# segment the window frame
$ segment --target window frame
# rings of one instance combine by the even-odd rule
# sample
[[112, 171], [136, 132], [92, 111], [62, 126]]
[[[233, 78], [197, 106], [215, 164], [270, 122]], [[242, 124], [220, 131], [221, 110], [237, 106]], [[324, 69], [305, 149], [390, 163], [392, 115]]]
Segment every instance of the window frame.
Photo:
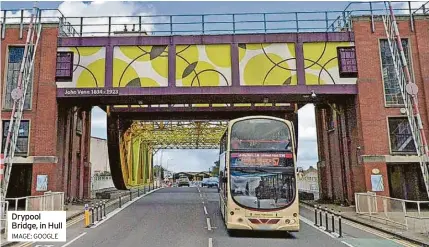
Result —
[[[338, 63], [339, 77], [342, 78], [357, 78], [358, 76], [358, 67], [356, 51], [356, 47], [354, 46], [341, 46], [337, 47], [337, 55]], [[343, 66], [342, 63], [341, 49], [353, 49], [354, 59], [353, 58], [349, 58], [346, 60], [354, 60], [355, 62], [356, 71], [354, 72], [347, 71], [342, 71]]]
[[[57, 82], [65, 82], [72, 81], [73, 79], [74, 53], [70, 51], [57, 51], [56, 56], [56, 63], [55, 74], [55, 78]], [[67, 63], [69, 64], [69, 68], [70, 74], [68, 75], [59, 75], [57, 74], [58, 70], [58, 64], [60, 63], [67, 64]], [[66, 54], [70, 55], [70, 61], [68, 62], [59, 62], [58, 59], [59, 58], [61, 54]], [[61, 69], [64, 70], [66, 69]]]
[[[7, 89], [8, 83], [9, 61], [10, 49], [16, 47], [20, 47], [25, 49], [25, 45], [21, 44], [9, 44], [7, 45], [6, 46], [4, 72], [4, 80], [3, 78], [4, 83], [2, 87], [3, 91], [2, 92], [2, 98], [1, 102], [2, 104], [1, 109], [4, 111], [11, 111], [13, 107], [14, 106], [8, 107], [6, 107], [6, 103]], [[34, 84], [35, 76], [34, 78], [35, 72], [34, 68], [32, 71], [32, 80], [28, 89], [27, 87], [27, 93], [29, 98], [28, 100], [29, 106], [25, 108], [25, 102], [24, 105], [23, 111], [31, 111], [32, 109], [33, 92]]]
[[[393, 116], [388, 116], [386, 117], [387, 121], [387, 134], [389, 147], [389, 151], [390, 155], [417, 155], [417, 150], [413, 139], [412, 138], [412, 142], [415, 148], [415, 151], [394, 151], [392, 145], [391, 138], [390, 119], [405, 119], [407, 122], [409, 127], [408, 118], [409, 117], [402, 115], [395, 115]], [[412, 135], [411, 133], [411, 137], [413, 138]]]
[[[15, 156], [24, 157], [25, 157], [29, 156], [30, 148], [31, 129], [31, 120], [27, 119], [22, 119], [20, 124], [20, 126], [23, 122], [28, 123], [28, 135], [25, 137], [20, 137], [18, 134], [18, 140], [21, 138], [27, 138], [26, 150], [25, 154], [24, 152], [16, 152], [15, 150]], [[3, 139], [6, 143], [8, 127], [7, 129], [6, 127], [6, 122], [9, 122], [10, 124], [10, 120], [3, 120], [1, 121], [2, 127], [2, 145], [4, 149], [4, 146]], [[5, 150], [1, 150], [2, 152]], [[3, 134], [6, 133], [6, 135]]]
[[[404, 104], [392, 104], [387, 102], [385, 80], [383, 74], [383, 66], [381, 48], [381, 44], [383, 41], [387, 41], [387, 39], [385, 38], [379, 38], [378, 41], [378, 51], [380, 67], [380, 74], [383, 86], [384, 107], [387, 108], [400, 108], [404, 107]], [[411, 38], [409, 37], [401, 37], [401, 41], [402, 43], [405, 39], [407, 42], [408, 65], [409, 67], [411, 76], [413, 81], [415, 81], [415, 76], [413, 66], [413, 60], [412, 49]]]

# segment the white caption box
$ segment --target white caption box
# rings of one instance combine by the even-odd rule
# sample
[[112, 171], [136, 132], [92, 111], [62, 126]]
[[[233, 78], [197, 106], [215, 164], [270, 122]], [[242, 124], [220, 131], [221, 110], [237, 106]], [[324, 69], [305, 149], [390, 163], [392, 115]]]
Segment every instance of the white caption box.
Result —
[[66, 211], [9, 211], [7, 217], [8, 224], [7, 235], [7, 241], [19, 241], [30, 242], [34, 241], [39, 242], [66, 242]]

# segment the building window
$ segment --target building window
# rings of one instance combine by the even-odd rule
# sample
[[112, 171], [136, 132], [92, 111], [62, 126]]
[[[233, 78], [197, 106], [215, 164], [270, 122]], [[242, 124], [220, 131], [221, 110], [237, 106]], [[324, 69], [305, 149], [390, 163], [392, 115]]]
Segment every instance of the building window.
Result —
[[59, 81], [70, 81], [72, 80], [73, 70], [73, 52], [57, 52], [56, 69], [56, 80]]
[[[18, 85], [18, 78], [23, 57], [24, 53], [24, 46], [9, 46], [8, 51], [7, 72], [4, 102], [4, 109], [12, 109], [14, 102], [12, 98], [11, 93]], [[31, 105], [31, 95], [33, 76], [33, 72], [30, 78], [30, 82], [27, 89], [24, 105], [24, 109], [30, 109]]]
[[[15, 155], [20, 156], [26, 156], [28, 153], [28, 148], [29, 142], [28, 144], [29, 138], [29, 120], [21, 120], [20, 126], [19, 129], [18, 139], [16, 144]], [[2, 147], [5, 147], [8, 132], [9, 126], [9, 122], [11, 121], [3, 121], [3, 130]]]
[[[384, 83], [385, 99], [387, 106], [402, 106], [404, 103], [400, 89], [399, 82], [397, 78], [389, 45], [387, 39], [381, 39], [380, 42], [380, 48], [382, 68], [382, 75]], [[408, 39], [402, 39], [402, 44], [407, 61], [409, 66], [411, 67], [410, 59], [409, 54], [409, 48]], [[410, 69], [411, 77], [412, 75], [412, 69]]]
[[341, 78], [345, 78], [356, 77], [358, 76], [358, 72], [356, 56], [355, 47], [338, 47], [337, 49], [339, 65], [339, 74]]
[[416, 149], [409, 124], [407, 117], [393, 117], [388, 119], [391, 150], [392, 153], [415, 153]]

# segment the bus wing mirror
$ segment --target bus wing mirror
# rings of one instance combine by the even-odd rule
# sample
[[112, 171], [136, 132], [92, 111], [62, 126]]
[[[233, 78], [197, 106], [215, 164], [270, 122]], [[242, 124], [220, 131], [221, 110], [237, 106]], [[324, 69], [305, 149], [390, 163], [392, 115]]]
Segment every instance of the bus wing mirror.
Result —
[[222, 180], [223, 183], [226, 183], [227, 182], [227, 178], [225, 177], [223, 177]]

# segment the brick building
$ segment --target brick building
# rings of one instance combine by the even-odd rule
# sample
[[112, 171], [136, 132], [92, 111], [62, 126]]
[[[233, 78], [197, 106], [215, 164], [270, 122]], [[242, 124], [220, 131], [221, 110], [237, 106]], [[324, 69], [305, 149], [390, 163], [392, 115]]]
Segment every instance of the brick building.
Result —
[[[45, 190], [37, 187], [37, 180], [38, 176], [47, 183], [47, 191], [66, 191], [66, 198], [83, 198], [89, 195], [90, 186], [89, 154], [87, 149], [90, 136], [90, 110], [73, 108], [57, 104], [56, 93], [56, 63], [58, 24], [48, 24], [44, 23], [36, 55], [33, 73], [33, 82], [28, 88], [16, 151], [11, 174], [7, 197], [17, 197], [42, 194]], [[9, 120], [11, 116], [11, 111], [13, 104], [10, 93], [17, 85], [19, 71], [24, 52], [24, 47], [27, 35], [28, 25], [23, 25], [22, 29], [23, 33], [20, 38], [20, 24], [7, 24], [1, 42], [1, 74], [2, 99], [1, 103], [2, 135], [2, 154], [6, 139]]]
[[[323, 198], [335, 201], [353, 203], [355, 192], [375, 191], [379, 195], [412, 200], [427, 199], [425, 187], [407, 117], [401, 110], [403, 102], [397, 79], [394, 70], [383, 22], [380, 17], [376, 17], [374, 24], [375, 29], [372, 33], [370, 16], [352, 18], [355, 42], [358, 72], [358, 96], [337, 106], [344, 111], [337, 112], [326, 106], [316, 106], [316, 120], [319, 151], [319, 182]], [[429, 136], [428, 126], [429, 92], [429, 20], [423, 16], [414, 16], [414, 32], [411, 27], [410, 17], [401, 17], [397, 18], [405, 54], [409, 62], [412, 76], [419, 89], [418, 98], [421, 116], [426, 136]], [[378, 181], [379, 185], [371, 183], [371, 178]]]

